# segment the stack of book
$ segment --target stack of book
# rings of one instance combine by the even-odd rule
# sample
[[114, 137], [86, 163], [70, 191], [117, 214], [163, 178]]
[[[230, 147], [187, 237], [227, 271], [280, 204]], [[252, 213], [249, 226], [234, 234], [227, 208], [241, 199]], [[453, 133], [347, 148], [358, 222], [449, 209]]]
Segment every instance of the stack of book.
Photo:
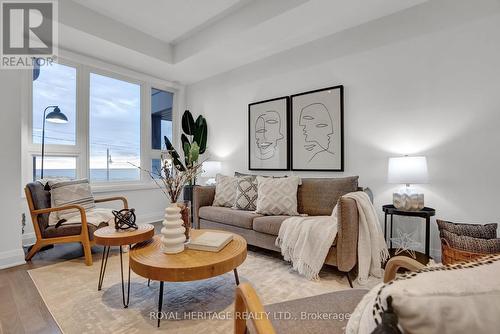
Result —
[[189, 245], [188, 243], [188, 248], [196, 250], [208, 251], [213, 252], [218, 252], [224, 248], [233, 238], [233, 235], [229, 233], [215, 232], [208, 232], [208, 231], [195, 238], [191, 239]]

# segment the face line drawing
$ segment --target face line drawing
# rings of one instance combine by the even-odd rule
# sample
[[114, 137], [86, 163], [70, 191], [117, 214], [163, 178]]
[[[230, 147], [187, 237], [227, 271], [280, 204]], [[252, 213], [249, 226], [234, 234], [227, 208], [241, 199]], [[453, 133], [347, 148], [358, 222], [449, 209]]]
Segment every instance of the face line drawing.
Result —
[[334, 133], [333, 128], [333, 123], [332, 118], [327, 108], [324, 104], [316, 102], [308, 105], [301, 109], [299, 120], [299, 127], [301, 125], [305, 143], [304, 149], [312, 154], [308, 162], [311, 162], [319, 153], [326, 152], [333, 155], [334, 153], [330, 151], [331, 137]]
[[284, 138], [281, 129], [281, 118], [279, 113], [274, 110], [268, 110], [263, 112], [256, 118], [254, 131], [256, 146], [256, 158], [260, 160], [267, 160], [273, 158], [275, 155], [278, 142]]

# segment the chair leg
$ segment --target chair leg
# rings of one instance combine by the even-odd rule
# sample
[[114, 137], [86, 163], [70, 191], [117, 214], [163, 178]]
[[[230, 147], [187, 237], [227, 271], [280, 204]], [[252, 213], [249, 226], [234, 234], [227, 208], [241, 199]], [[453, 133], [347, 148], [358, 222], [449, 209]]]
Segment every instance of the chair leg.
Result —
[[26, 262], [27, 261], [30, 261], [33, 256], [42, 248], [42, 244], [41, 244], [37, 242], [31, 248], [28, 253], [25, 257]]
[[91, 249], [89, 241], [84, 239], [82, 242], [82, 245], [84, 253], [85, 259], [85, 263], [87, 266], [91, 266], [93, 262], [92, 260], [92, 256]]

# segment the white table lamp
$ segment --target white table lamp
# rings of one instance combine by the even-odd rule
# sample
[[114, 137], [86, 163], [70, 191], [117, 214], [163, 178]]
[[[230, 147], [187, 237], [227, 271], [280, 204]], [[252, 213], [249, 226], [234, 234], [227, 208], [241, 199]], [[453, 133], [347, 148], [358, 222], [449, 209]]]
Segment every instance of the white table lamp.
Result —
[[423, 156], [412, 157], [408, 156], [402, 157], [393, 157], [389, 158], [388, 169], [388, 182], [395, 184], [405, 184], [406, 186], [393, 194], [393, 204], [397, 209], [409, 211], [417, 211], [424, 208], [424, 194], [418, 193], [415, 189], [411, 188], [411, 184], [423, 184], [428, 182], [427, 158]]
[[201, 175], [202, 177], [207, 178], [206, 185], [214, 185], [215, 183], [215, 178], [217, 174], [221, 172], [221, 162], [219, 161], [204, 161], [202, 167], [203, 171]]

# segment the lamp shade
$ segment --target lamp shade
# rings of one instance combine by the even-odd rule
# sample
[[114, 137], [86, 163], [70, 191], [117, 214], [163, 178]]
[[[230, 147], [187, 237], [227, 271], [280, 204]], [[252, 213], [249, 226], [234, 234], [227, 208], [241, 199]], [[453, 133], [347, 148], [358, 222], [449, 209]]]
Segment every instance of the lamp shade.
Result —
[[68, 120], [65, 114], [63, 114], [59, 108], [60, 107], [55, 107], [54, 110], [47, 114], [46, 119], [48, 122], [55, 123], [68, 123]]
[[389, 158], [388, 167], [388, 182], [396, 184], [420, 184], [428, 182], [428, 175], [427, 162], [426, 157], [422, 156], [418, 156], [414, 157], [405, 156], [403, 157], [393, 157]]
[[201, 175], [202, 177], [211, 178], [215, 178], [217, 174], [221, 172], [221, 162], [219, 161], [204, 161], [202, 167], [203, 171]]

